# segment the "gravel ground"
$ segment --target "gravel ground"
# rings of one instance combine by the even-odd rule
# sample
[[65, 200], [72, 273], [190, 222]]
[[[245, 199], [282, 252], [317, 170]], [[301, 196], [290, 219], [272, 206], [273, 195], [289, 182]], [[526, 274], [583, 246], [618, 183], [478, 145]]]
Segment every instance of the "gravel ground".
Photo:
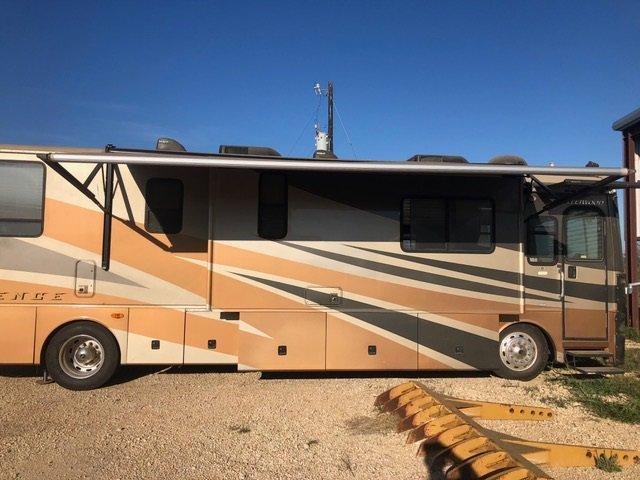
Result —
[[[384, 378], [266, 375], [202, 368], [174, 368], [166, 370], [126, 367], [113, 384], [97, 391], [71, 392], [54, 385], [37, 386], [34, 369], [0, 369], [0, 478], [32, 479], [55, 478], [105, 478], [116, 479], [157, 478], [268, 479], [426, 479], [430, 476], [422, 460], [414, 456], [415, 447], [404, 445], [404, 435], [395, 433], [396, 420], [379, 414], [371, 407], [377, 394], [407, 378]], [[625, 448], [640, 448], [638, 427], [595, 418], [576, 406], [565, 408], [554, 407], [557, 416], [549, 422], [482, 422], [486, 427], [530, 439]], [[482, 375], [424, 377], [420, 380], [443, 393], [470, 399], [540, 404], [553, 387], [544, 381], [549, 372], [530, 383], [519, 383]], [[557, 479], [640, 479], [640, 465], [611, 475], [594, 469], [544, 469]]]

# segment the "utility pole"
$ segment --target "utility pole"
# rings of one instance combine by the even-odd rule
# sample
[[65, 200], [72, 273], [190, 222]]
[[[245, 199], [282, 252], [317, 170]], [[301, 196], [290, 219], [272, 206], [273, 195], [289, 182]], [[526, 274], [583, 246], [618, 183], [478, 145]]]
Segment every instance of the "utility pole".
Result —
[[338, 158], [334, 155], [334, 140], [333, 136], [334, 132], [334, 128], [333, 115], [334, 111], [333, 90], [333, 83], [329, 81], [327, 89], [322, 89], [319, 83], [315, 83], [314, 90], [317, 96], [327, 96], [328, 105], [327, 106], [327, 131], [326, 133], [322, 131], [319, 123], [316, 117], [315, 134], [315, 139], [316, 149], [314, 154], [314, 158], [334, 159]]
[[327, 92], [328, 102], [328, 150], [330, 153], [334, 153], [333, 131], [334, 131], [333, 124], [333, 83], [330, 81], [328, 84], [328, 90]]

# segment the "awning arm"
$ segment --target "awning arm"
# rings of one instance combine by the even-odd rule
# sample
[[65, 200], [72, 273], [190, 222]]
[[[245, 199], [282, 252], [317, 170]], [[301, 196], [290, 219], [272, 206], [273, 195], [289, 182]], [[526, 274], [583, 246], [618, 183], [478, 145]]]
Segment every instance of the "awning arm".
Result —
[[539, 189], [543, 191], [545, 195], [546, 195], [550, 198], [556, 198], [557, 196], [549, 187], [535, 176], [533, 175], [529, 175], [529, 177], [533, 183], [535, 183]]
[[44, 155], [40, 157], [44, 162], [96, 205], [103, 213], [103, 225], [102, 256], [101, 265], [103, 270], [108, 271], [110, 267], [111, 234], [112, 222], [112, 203], [114, 191], [113, 186], [114, 172], [115, 164], [106, 164], [105, 204], [104, 206], [96, 199], [95, 194], [88, 189], [88, 186], [103, 166], [102, 164], [97, 164], [84, 182], [80, 181], [63, 166], [58, 163], [50, 161], [48, 155]]
[[102, 269], [108, 271], [110, 267], [111, 235], [112, 221], [112, 203], [114, 191], [113, 190], [114, 164], [107, 164], [106, 167], [105, 203], [103, 219], [102, 259]]
[[90, 200], [102, 211], [104, 211], [104, 207], [96, 198], [95, 194], [88, 189], [88, 186], [93, 178], [102, 167], [102, 164], [98, 164], [91, 173], [85, 182], [82, 182], [78, 179], [62, 165], [56, 162], [51, 161], [48, 157], [48, 155], [41, 155], [40, 158], [51, 168]]
[[573, 199], [575, 199], [588, 194], [603, 187], [608, 186], [620, 178], [621, 178], [625, 175], [612, 175], [584, 187], [570, 194], [561, 197], [547, 204], [540, 210], [530, 215], [525, 221], [530, 219], [552, 209]]

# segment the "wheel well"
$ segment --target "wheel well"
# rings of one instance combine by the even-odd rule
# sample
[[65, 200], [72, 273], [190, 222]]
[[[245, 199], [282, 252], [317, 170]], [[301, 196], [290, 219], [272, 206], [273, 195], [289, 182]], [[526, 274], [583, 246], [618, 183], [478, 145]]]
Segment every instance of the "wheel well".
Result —
[[39, 365], [42, 366], [44, 365], [44, 356], [47, 348], [51, 340], [56, 333], [65, 327], [72, 324], [80, 322], [87, 322], [92, 323], [96, 325], [105, 329], [113, 338], [115, 342], [118, 349], [118, 359], [121, 355], [120, 346], [116, 338], [113, 334], [109, 328], [99, 322], [90, 319], [82, 318], [77, 319], [73, 319], [61, 324], [51, 331], [43, 343], [40, 352], [40, 360]]
[[543, 328], [539, 325], [530, 322], [524, 321], [516, 322], [509, 325], [502, 329], [501, 332], [515, 325], [521, 325], [525, 324], [533, 327], [540, 331], [543, 335], [546, 341], [549, 351], [549, 359], [551, 362], [555, 361], [556, 355], [556, 347], [549, 333]]

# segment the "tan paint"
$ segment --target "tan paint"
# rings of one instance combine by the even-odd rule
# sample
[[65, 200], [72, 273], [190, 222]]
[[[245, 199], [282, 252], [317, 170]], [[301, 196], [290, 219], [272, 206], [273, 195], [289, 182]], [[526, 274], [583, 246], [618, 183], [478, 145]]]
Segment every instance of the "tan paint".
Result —
[[[185, 315], [184, 310], [165, 308], [131, 308], [129, 312], [129, 329], [127, 355], [127, 364], [183, 364]], [[152, 349], [152, 340], [160, 340], [160, 349]]]
[[607, 335], [607, 319], [606, 312], [601, 309], [594, 310], [590, 309], [581, 309], [569, 307], [565, 312], [565, 338], [606, 339]]
[[[34, 306], [47, 305], [73, 306], [68, 303], [78, 303], [79, 306], [84, 305], [91, 310], [96, 306], [109, 305], [116, 305], [120, 306], [130, 304], [134, 305], [140, 302], [126, 298], [101, 294], [97, 294], [92, 297], [86, 298], [81, 298], [75, 297], [75, 293], [73, 289], [68, 288], [56, 285], [37, 283], [14, 281], [2, 279], [2, 285], [3, 291], [10, 292], [3, 297], [7, 300], [0, 299], [0, 309], [6, 306], [10, 306], [15, 304], [36, 305]], [[41, 279], [47, 276], [42, 274], [34, 274], [33, 276]], [[56, 280], [61, 279], [58, 276]]]
[[456, 368], [439, 361], [434, 358], [432, 354], [420, 348], [420, 345], [418, 348], [418, 370], [426, 370], [445, 371], [457, 369], [464, 369], [462, 368]]
[[[265, 332], [272, 338], [256, 335], [240, 330], [239, 355], [238, 359], [239, 369], [246, 370], [256, 369], [263, 370], [321, 370], [325, 368], [325, 348], [326, 314], [321, 312], [241, 312], [241, 320], [261, 331]], [[287, 355], [278, 355], [278, 346], [287, 346]]]
[[[259, 253], [233, 247], [219, 242], [215, 242], [216, 255], [215, 259], [216, 263], [291, 278], [295, 280], [309, 282], [309, 286], [333, 286], [342, 288], [346, 292], [351, 292], [406, 306], [409, 309], [422, 310], [436, 313], [461, 312], [480, 312], [519, 313], [519, 305], [473, 298], [469, 296], [448, 294], [426, 288], [417, 288], [390, 282], [382, 281], [334, 271]], [[227, 308], [224, 296], [218, 294], [215, 298], [218, 308]], [[275, 308], [270, 305], [259, 303], [255, 299], [252, 303], [252, 308]]]
[[[112, 229], [112, 260], [119, 262], [148, 273], [198, 295], [206, 302], [207, 294], [207, 268], [179, 258], [170, 251], [172, 244], [165, 235], [149, 234], [150, 237], [156, 239], [162, 247], [146, 239], [129, 226], [115, 218]], [[48, 198], [45, 207], [45, 230], [44, 235], [98, 254], [102, 251], [102, 214]], [[188, 245], [199, 245], [202, 250], [198, 255], [191, 251], [191, 256], [204, 262], [208, 262], [208, 248], [206, 239], [199, 240], [186, 236], [175, 235], [177, 241], [184, 242]], [[156, 304], [180, 303], [180, 299], [158, 298]], [[136, 226], [144, 231], [144, 224]], [[119, 273], [116, 269], [112, 269], [113, 273]], [[99, 284], [96, 289], [99, 293]]]
[[[185, 323], [185, 345], [184, 364], [236, 363], [238, 354], [238, 321], [221, 320], [218, 312], [187, 312]], [[216, 349], [208, 349], [208, 340], [216, 340]]]
[[[368, 330], [361, 328], [331, 314], [327, 314], [326, 370], [414, 370], [418, 368], [417, 359], [417, 346], [409, 348]], [[376, 346], [377, 351], [376, 355], [369, 355], [368, 347], [372, 345]]]
[[36, 318], [36, 307], [9, 307], [0, 309], [0, 363], [9, 364], [29, 364], [33, 363], [34, 342]]

